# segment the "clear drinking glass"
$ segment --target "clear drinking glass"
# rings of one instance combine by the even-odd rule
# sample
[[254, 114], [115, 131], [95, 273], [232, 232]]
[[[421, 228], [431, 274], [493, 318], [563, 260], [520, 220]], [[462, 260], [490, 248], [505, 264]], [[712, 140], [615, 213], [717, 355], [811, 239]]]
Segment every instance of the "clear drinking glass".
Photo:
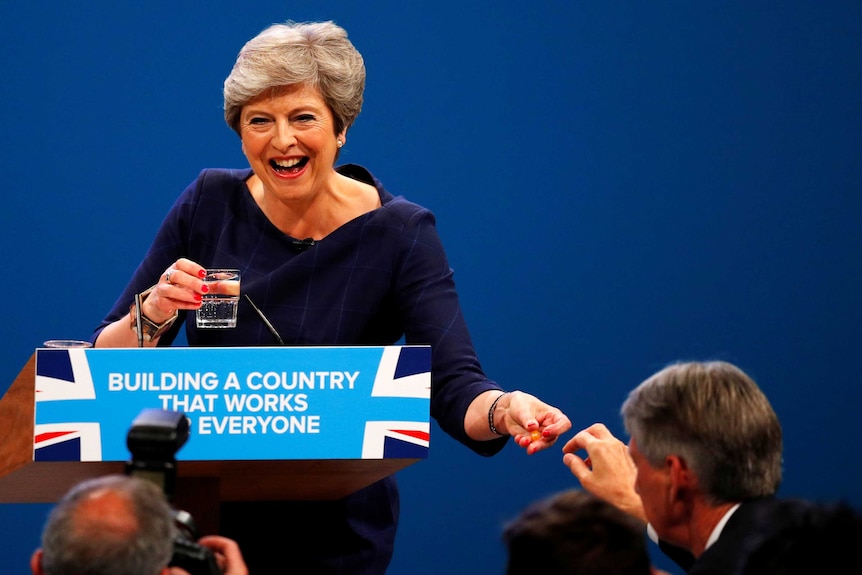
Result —
[[196, 313], [196, 324], [198, 328], [236, 328], [238, 306], [240, 293], [240, 269], [209, 269], [203, 281], [209, 286], [209, 291], [203, 295], [202, 304]]
[[48, 348], [89, 348], [93, 347], [91, 342], [82, 340], [64, 339], [51, 339], [53, 340], [48, 340], [43, 343], [43, 347]]

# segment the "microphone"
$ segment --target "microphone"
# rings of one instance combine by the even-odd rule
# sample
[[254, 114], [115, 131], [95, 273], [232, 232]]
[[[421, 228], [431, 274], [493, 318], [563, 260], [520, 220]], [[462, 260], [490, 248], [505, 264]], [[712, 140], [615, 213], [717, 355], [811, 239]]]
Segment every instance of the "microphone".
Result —
[[301, 252], [315, 245], [315, 240], [309, 236], [308, 238], [301, 240], [293, 240], [292, 243], [293, 246], [296, 251]]
[[254, 303], [251, 299], [248, 293], [244, 293], [245, 297], [248, 302], [267, 328], [279, 345], [284, 345], [284, 342], [280, 335], [271, 323], [259, 308]]

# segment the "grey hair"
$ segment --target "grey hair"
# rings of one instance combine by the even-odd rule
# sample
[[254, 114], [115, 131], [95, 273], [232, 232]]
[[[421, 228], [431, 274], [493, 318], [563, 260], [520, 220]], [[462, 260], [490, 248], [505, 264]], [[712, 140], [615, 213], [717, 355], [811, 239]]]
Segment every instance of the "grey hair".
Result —
[[304, 23], [287, 22], [282, 24], [274, 24], [246, 43], [240, 51], [230, 74], [224, 82], [224, 113], [227, 124], [239, 134], [239, 121], [242, 108], [250, 101], [266, 91], [305, 83], [318, 89], [335, 118], [335, 135], [352, 126], [362, 108], [366, 74], [363, 58], [350, 41], [345, 30], [331, 21]]
[[[177, 531], [174, 523], [172, 511], [162, 491], [152, 482], [136, 477], [121, 475], [106, 475], [78, 483], [64, 495], [50, 513], [42, 534], [42, 566], [46, 575], [111, 575], [119, 573], [126, 575], [157, 575], [169, 564]], [[132, 530], [116, 529], [101, 516], [87, 509], [87, 503], [91, 496], [102, 491], [112, 492], [128, 505], [118, 508], [114, 515], [126, 513], [131, 515]]]
[[775, 495], [782, 480], [782, 430], [777, 416], [765, 395], [753, 380], [739, 368], [727, 362], [712, 361], [708, 362], [682, 362], [669, 365], [643, 382], [629, 394], [621, 409], [626, 430], [650, 465], [660, 467], [668, 455], [679, 455], [695, 473], [703, 493], [711, 503], [736, 502], [755, 497]]

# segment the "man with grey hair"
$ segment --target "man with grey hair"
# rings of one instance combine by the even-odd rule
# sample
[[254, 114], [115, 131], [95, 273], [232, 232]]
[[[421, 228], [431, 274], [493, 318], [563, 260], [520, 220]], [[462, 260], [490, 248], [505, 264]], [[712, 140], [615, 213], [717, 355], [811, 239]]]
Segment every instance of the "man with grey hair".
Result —
[[[595, 424], [577, 433], [563, 448], [563, 461], [584, 488], [642, 520], [666, 554], [690, 573], [736, 573], [745, 553], [746, 541], [769, 524], [774, 511], [793, 502], [780, 502], [775, 496], [782, 479], [782, 430], [777, 416], [758, 385], [738, 367], [724, 361], [675, 363], [659, 371], [630, 392], [620, 411], [630, 440], [627, 447], [602, 424]], [[585, 449], [585, 459], [575, 453]]]
[[[42, 546], [31, 556], [31, 569], [34, 575], [188, 575], [185, 570], [170, 566], [177, 534], [173, 513], [162, 491], [154, 483], [137, 477], [122, 475], [106, 475], [80, 482], [71, 488], [51, 511], [42, 533]], [[225, 575], [249, 575], [238, 546], [233, 540], [218, 536], [200, 538], [199, 543], [213, 550]]]

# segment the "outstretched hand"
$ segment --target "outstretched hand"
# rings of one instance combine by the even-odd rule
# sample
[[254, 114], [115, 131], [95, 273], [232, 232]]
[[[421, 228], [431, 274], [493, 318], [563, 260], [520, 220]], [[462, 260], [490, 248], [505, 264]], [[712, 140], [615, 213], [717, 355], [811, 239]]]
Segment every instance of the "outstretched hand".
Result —
[[509, 434], [513, 436], [515, 442], [521, 447], [526, 449], [527, 454], [531, 455], [554, 445], [558, 437], [571, 429], [572, 424], [568, 417], [559, 409], [543, 402], [534, 396], [521, 391], [511, 391], [506, 396], [507, 401], [504, 407], [501, 422]]
[[[613, 435], [604, 424], [596, 423], [578, 433], [563, 446], [563, 462], [586, 490], [603, 499], [610, 502], [624, 511], [646, 522], [647, 518], [639, 495], [635, 490], [636, 468], [625, 444]], [[587, 455], [584, 459], [575, 453], [584, 449]]]

